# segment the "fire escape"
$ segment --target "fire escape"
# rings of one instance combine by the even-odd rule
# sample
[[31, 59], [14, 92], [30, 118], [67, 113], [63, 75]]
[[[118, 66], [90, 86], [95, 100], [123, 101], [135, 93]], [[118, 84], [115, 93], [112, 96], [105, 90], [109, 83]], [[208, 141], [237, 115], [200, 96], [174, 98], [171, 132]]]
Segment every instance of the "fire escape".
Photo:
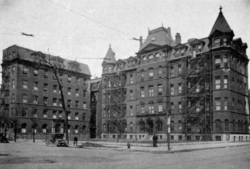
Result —
[[[2, 81], [3, 79], [0, 93], [0, 115], [4, 117], [9, 117], [9, 91], [10, 93], [9, 89], [10, 85], [9, 87], [10, 81], [10, 72], [6, 69], [3, 68], [2, 77]], [[1, 121], [1, 130], [0, 132], [4, 132], [2, 130], [7, 127], [4, 121]]]
[[183, 92], [184, 96], [182, 100], [184, 110], [182, 120], [184, 125], [183, 127], [183, 131], [185, 134], [187, 140], [190, 140], [192, 134], [198, 134], [202, 136], [202, 140], [211, 140], [212, 128], [213, 123], [212, 122], [213, 117], [212, 106], [212, 58], [209, 54], [199, 53], [195, 55], [195, 52], [192, 58], [186, 60], [185, 65], [186, 70], [182, 77], [183, 79], [182, 83], [183, 87]]
[[126, 124], [126, 117], [125, 119], [126, 111], [126, 105], [125, 101], [126, 97], [126, 90], [125, 86], [126, 82], [126, 74], [122, 72], [117, 72], [119, 73], [114, 73], [105, 75], [106, 89], [105, 103], [106, 105], [105, 109], [107, 113], [107, 118], [106, 122], [107, 126], [107, 132], [110, 133], [118, 133], [120, 134], [125, 132]]

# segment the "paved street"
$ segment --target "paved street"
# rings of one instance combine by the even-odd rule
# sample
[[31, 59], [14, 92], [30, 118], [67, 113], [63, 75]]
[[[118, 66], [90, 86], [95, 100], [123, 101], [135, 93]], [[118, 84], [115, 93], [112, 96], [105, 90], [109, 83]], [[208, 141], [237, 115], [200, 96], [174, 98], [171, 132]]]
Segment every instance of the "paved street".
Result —
[[[178, 169], [191, 168], [205, 168], [214, 169], [218, 168], [222, 169], [226, 168], [249, 169], [250, 163], [250, 144], [241, 144], [237, 147], [229, 147], [208, 149], [204, 150], [188, 151], [184, 152], [168, 153], [161, 151], [149, 151], [145, 152], [131, 151], [119, 148], [68, 148], [48, 147], [40, 142], [35, 143], [29, 142], [23, 142], [15, 143], [11, 142], [10, 144], [0, 144], [0, 169], [27, 169], [31, 168], [40, 169], [76, 169], [80, 168], [93, 169], [114, 169], [118, 168], [125, 169], [129, 168], [140, 169], [152, 168], [156, 169], [167, 168], [174, 168]], [[188, 147], [192, 147], [192, 145], [188, 145]], [[162, 149], [160, 146], [158, 149]]]

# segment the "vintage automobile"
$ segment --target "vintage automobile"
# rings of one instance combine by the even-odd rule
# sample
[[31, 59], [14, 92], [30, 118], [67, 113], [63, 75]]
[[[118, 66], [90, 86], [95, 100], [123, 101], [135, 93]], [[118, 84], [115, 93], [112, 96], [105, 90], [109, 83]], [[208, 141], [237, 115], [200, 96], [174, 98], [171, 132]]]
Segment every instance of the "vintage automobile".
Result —
[[67, 140], [62, 139], [58, 139], [60, 140], [57, 140], [57, 142], [56, 146], [59, 147], [69, 147], [66, 141]]
[[61, 145], [62, 144], [64, 143], [61, 143], [63, 139], [67, 144], [67, 142], [62, 138], [64, 138], [64, 134], [60, 133], [54, 133], [50, 135], [49, 136], [45, 141], [45, 142], [47, 146], [52, 145], [53, 145], [57, 146], [58, 144], [58, 142], [59, 140]]

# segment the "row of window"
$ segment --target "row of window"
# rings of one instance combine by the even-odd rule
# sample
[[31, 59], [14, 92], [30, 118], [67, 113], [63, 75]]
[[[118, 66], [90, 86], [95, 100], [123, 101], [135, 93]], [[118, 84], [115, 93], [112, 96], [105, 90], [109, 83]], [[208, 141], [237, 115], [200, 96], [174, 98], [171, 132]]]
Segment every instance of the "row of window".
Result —
[[[243, 100], [238, 100], [238, 103], [236, 104], [235, 98], [232, 98], [232, 101], [230, 105], [231, 105], [232, 110], [239, 108], [240, 109], [245, 109], [246, 107], [246, 102], [245, 100], [241, 101]], [[219, 111], [222, 110], [222, 101], [220, 97], [216, 97], [215, 100], [215, 110]], [[223, 110], [228, 110], [229, 108], [229, 99], [228, 97], [224, 97], [224, 106]]]
[[[193, 51], [194, 55], [197, 53], [203, 52], [202, 51], [203, 44], [201, 43], [198, 44], [190, 46], [191, 47], [193, 47], [189, 49], [189, 51]], [[181, 47], [183, 48], [176, 49], [174, 52], [175, 57], [184, 56], [186, 51], [187, 52], [188, 52], [187, 47]]]
[[[229, 68], [229, 56], [226, 54], [222, 54], [224, 55], [216, 55], [215, 58], [215, 69], [225, 68], [225, 69]], [[241, 61], [235, 57], [231, 55], [230, 57], [231, 59], [231, 63], [232, 67], [239, 71], [240, 72], [245, 75], [246, 73], [246, 63], [245, 63]]]
[[[154, 75], [155, 76], [154, 72], [155, 73], [153, 68], [149, 68], [148, 71], [148, 77], [149, 79], [153, 79]], [[157, 71], [158, 71], [158, 77], [161, 78], [163, 77], [163, 68], [161, 67], [159, 67]], [[144, 70], [141, 70], [140, 77], [142, 82], [143, 81], [148, 79], [145, 79], [145, 74]]]
[[[24, 65], [23, 67], [23, 71], [22, 74], [24, 75], [28, 75], [29, 71], [29, 67]], [[39, 73], [39, 70], [35, 69], [33, 69], [33, 75], [34, 77], [38, 77]], [[67, 81], [68, 83], [72, 83], [73, 76], [69, 75], [67, 75]], [[45, 78], [43, 79], [48, 79], [49, 77], [49, 73], [48, 71], [44, 71], [43, 77]], [[81, 78], [77, 77], [75, 77], [75, 82], [76, 84], [80, 84]], [[59, 80], [62, 81], [63, 81], [63, 75], [59, 75]], [[55, 75], [53, 74], [52, 73], [52, 78], [53, 80], [57, 80]], [[15, 70], [15, 66], [12, 66], [12, 72], [16, 71]], [[83, 80], [84, 84], [86, 81], [84, 78]]]
[[[171, 66], [170, 69], [170, 77], [175, 77], [175, 71], [174, 66]], [[182, 71], [182, 66], [180, 63], [178, 66], [178, 73], [177, 71], [178, 75], [181, 75], [183, 70]]]
[[[243, 121], [239, 120], [238, 119], [237, 127], [238, 131], [243, 131], [247, 132], [248, 130], [248, 125], [247, 120], [244, 124]], [[218, 131], [222, 131], [222, 126], [223, 122], [221, 120], [217, 119], [215, 122], [215, 130]], [[229, 131], [230, 130], [229, 127], [230, 127], [229, 124], [230, 124], [229, 120], [226, 119], [224, 122], [224, 129], [225, 131]], [[231, 129], [232, 131], [236, 131], [236, 123], [234, 119], [231, 123], [232, 129]]]
[[[35, 81], [33, 84], [33, 89], [34, 91], [38, 91], [39, 90], [38, 87], [39, 83]], [[60, 91], [58, 87], [58, 85], [53, 85], [53, 93], [60, 93]], [[28, 89], [28, 80], [23, 80], [23, 86], [22, 84], [23, 89]], [[48, 92], [49, 84], [45, 83], [43, 85], [43, 92]], [[80, 89], [75, 89], [75, 96], [78, 97], [80, 96]], [[69, 87], [67, 89], [67, 94], [70, 95], [71, 95], [72, 89], [73, 88]], [[86, 97], [87, 95], [87, 90], [83, 90], [83, 97]]]
[[[225, 110], [225, 111], [229, 110], [229, 99], [228, 97], [224, 97], [223, 104], [222, 106], [222, 101], [220, 97], [216, 97], [218, 98], [215, 98], [215, 109], [216, 111]], [[238, 100], [238, 108], [243, 108], [244, 110], [246, 103], [245, 101], [244, 101]], [[182, 102], [178, 102], [178, 112], [181, 113], [182, 113], [183, 109]], [[195, 105], [196, 108], [196, 112], [200, 112], [201, 108], [201, 106], [199, 102], [196, 102]], [[172, 103], [171, 101], [170, 106], [171, 111], [175, 111], [175, 106], [173, 101]], [[232, 110], [234, 109], [236, 105], [235, 103], [235, 99], [233, 97], [232, 100]], [[191, 102], [188, 102], [188, 107], [191, 107]]]
[[[155, 89], [153, 85], [151, 85], [147, 87], [149, 88], [147, 89], [144, 88], [146, 87], [141, 87], [140, 90], [140, 96], [141, 98], [145, 98], [146, 96], [146, 94], [145, 90], [147, 90], [148, 97], [156, 97], [155, 93]], [[157, 96], [162, 96], [163, 94], [163, 86], [162, 84], [158, 84], [157, 87]], [[131, 89], [130, 94], [132, 93], [133, 96], [133, 92]], [[130, 97], [131, 99], [131, 96]]]
[[[50, 110], [45, 109], [41, 115], [38, 110], [39, 109], [33, 109], [32, 112], [32, 117], [35, 118], [41, 117], [44, 118], [51, 118], [55, 119], [59, 118], [63, 118], [64, 117], [63, 113], [64, 115], [63, 111], [59, 111], [55, 110], [52, 111], [52, 115], [50, 112]], [[28, 108], [22, 108], [22, 112], [21, 116], [24, 117], [29, 117], [28, 114]], [[80, 120], [80, 116], [79, 112], [75, 112], [74, 115], [74, 120]], [[86, 113], [83, 113], [82, 116], [82, 120], [86, 120]], [[68, 114], [68, 119], [70, 120], [72, 116], [72, 114], [70, 111]]]
[[[62, 99], [54, 98], [52, 98], [52, 106], [57, 106], [62, 107]], [[23, 94], [22, 97], [22, 102], [24, 103], [28, 103], [28, 96], [27, 94]], [[33, 96], [32, 100], [33, 99], [32, 103], [34, 104], [38, 104], [38, 97], [37, 95], [33, 95]], [[72, 102], [72, 100], [67, 100], [66, 106], [70, 108], [72, 108], [73, 107]], [[48, 104], [48, 100], [49, 98], [47, 97], [43, 97], [43, 105], [48, 106], [46, 105], [50, 105]], [[75, 108], [80, 108], [80, 103], [77, 99], [75, 102]], [[88, 108], [87, 107], [87, 103], [85, 102], [83, 102], [82, 107], [84, 109]], [[15, 97], [13, 93], [12, 98], [12, 103], [16, 102], [14, 101]]]
[[149, 62], [158, 61], [163, 59], [164, 54], [160, 53], [155, 53], [157, 54], [150, 54], [146, 56], [142, 56], [142, 60], [143, 62], [142, 63], [148, 62], [147, 63]]
[[[221, 81], [221, 76], [215, 76], [215, 89], [221, 89], [221, 85], [222, 79]], [[228, 88], [228, 77], [226, 74], [223, 78], [223, 88], [226, 89]]]
[[[79, 125], [75, 125], [75, 128], [74, 126], [71, 130], [71, 126], [69, 124], [68, 129], [68, 133], [71, 133], [71, 131], [73, 129], [73, 131], [76, 135], [77, 134], [79, 133], [79, 129], [80, 129]], [[64, 128], [60, 126], [59, 128], [51, 128], [51, 133], [55, 133], [53, 132], [59, 133], [63, 133]], [[47, 124], [42, 124], [41, 127], [41, 132], [44, 133], [49, 133], [49, 129]], [[21, 126], [21, 133], [27, 133], [27, 131], [28, 125], [26, 123], [22, 123]], [[38, 126], [34, 127], [31, 126], [31, 127], [33, 131], [31, 132], [37, 133], [39, 128], [39, 123]], [[86, 125], [83, 125], [82, 128], [82, 132], [85, 132], [86, 128]], [[54, 130], [56, 131], [53, 131]]]
[[[175, 91], [174, 84], [170, 84], [170, 95], [175, 95]], [[180, 83], [178, 83], [178, 94], [182, 94], [182, 84]]]

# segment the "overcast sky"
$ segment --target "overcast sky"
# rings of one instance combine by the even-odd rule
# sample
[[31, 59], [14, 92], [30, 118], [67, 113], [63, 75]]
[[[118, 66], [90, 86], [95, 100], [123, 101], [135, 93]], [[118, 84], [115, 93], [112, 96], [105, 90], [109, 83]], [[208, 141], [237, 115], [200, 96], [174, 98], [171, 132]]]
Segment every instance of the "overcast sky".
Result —
[[[0, 0], [0, 51], [14, 44], [27, 48], [74, 60], [88, 64], [93, 76], [100, 76], [102, 59], [81, 59], [84, 58], [104, 58], [110, 43], [117, 59], [124, 59], [135, 55], [139, 48], [139, 41], [131, 40], [133, 37], [138, 38], [140, 36], [147, 37], [148, 31], [162, 26], [166, 27], [171, 27], [171, 31], [173, 38], [178, 31], [181, 34], [182, 42], [186, 42], [189, 38], [203, 38], [208, 36], [219, 13], [219, 7], [222, 6], [223, 13], [231, 28], [235, 34], [235, 38], [241, 37], [243, 41], [250, 45], [250, 0], [147, 0], [128, 0], [124, 1], [120, 0]], [[34, 37], [22, 36], [20, 32], [34, 35]], [[2, 54], [0, 58], [2, 62]]]

